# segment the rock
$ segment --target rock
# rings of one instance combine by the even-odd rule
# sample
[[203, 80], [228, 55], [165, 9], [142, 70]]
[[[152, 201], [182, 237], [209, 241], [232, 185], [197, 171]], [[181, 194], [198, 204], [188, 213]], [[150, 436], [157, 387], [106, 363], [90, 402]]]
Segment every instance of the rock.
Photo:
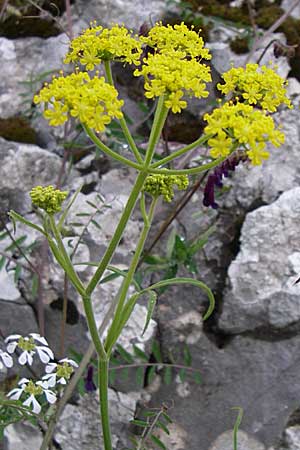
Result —
[[55, 184], [57, 179], [57, 175], [61, 166], [61, 161], [59, 157], [34, 145], [13, 143], [0, 138], [0, 188], [1, 196], [8, 197], [1, 202], [5, 212], [10, 209], [14, 209], [18, 212], [23, 214], [32, 210], [29, 192], [35, 185], [44, 185]]
[[282, 447], [286, 450], [300, 450], [300, 427], [299, 425], [295, 425], [287, 428], [284, 433], [283, 440], [284, 447]]
[[[239, 429], [237, 436], [238, 448], [240, 450], [265, 450], [265, 446], [261, 443], [252, 437], [247, 433]], [[233, 434], [232, 430], [225, 432], [218, 437], [209, 450], [232, 450], [233, 442]]]
[[92, 0], [87, 3], [85, 0], [77, 0], [72, 10], [74, 15], [85, 20], [88, 27], [90, 21], [96, 20], [103, 26], [109, 26], [113, 23], [125, 24], [124, 25], [129, 28], [134, 28], [137, 32], [144, 21], [150, 21], [154, 23], [162, 17], [166, 9], [166, 3], [162, 0], [153, 0], [150, 2], [146, 0]]
[[219, 322], [220, 328], [228, 333], [238, 333], [262, 327], [278, 330], [286, 330], [296, 325], [300, 318], [299, 293], [299, 286], [293, 284], [299, 275], [299, 247], [298, 242], [300, 219], [300, 188], [295, 188], [286, 192], [275, 202], [270, 205], [259, 208], [248, 214], [242, 228], [240, 250], [236, 258], [231, 264], [228, 270], [228, 286], [224, 296], [223, 309]]
[[[182, 435], [185, 435], [184, 444], [180, 449], [199, 450], [199, 442], [201, 442], [201, 450], [232, 449], [232, 440], [222, 440], [227, 436], [231, 438], [231, 433], [227, 430], [232, 430], [236, 421], [237, 411], [231, 408], [238, 407], [243, 408], [243, 418], [240, 428], [244, 434], [245, 439], [241, 438], [241, 449], [264, 449], [277, 443], [291, 413], [300, 400], [300, 387], [298, 379], [299, 365], [298, 350], [300, 342], [299, 336], [281, 340], [260, 340], [245, 336], [236, 336], [229, 340], [224, 336], [219, 342], [220, 349], [214, 343], [211, 335], [204, 334], [195, 346], [189, 346], [192, 357], [192, 366], [200, 369], [202, 383], [198, 385], [187, 376], [191, 394], [184, 396], [174, 388], [178, 385], [176, 379], [169, 385], [163, 384], [159, 390], [153, 394], [149, 407], [158, 408], [163, 404], [169, 406], [168, 414], [176, 425], [182, 428]], [[169, 354], [178, 350], [178, 341], [169, 340], [169, 330], [160, 323], [161, 350]], [[178, 307], [173, 296], [174, 311]], [[226, 432], [225, 436], [219, 437]]]
[[290, 77], [288, 80], [288, 85], [287, 92], [289, 97], [295, 96], [299, 96], [300, 94], [300, 85], [299, 81], [295, 78], [294, 77]]
[[[63, 67], [63, 58], [68, 49], [68, 37], [64, 34], [46, 39], [38, 38], [31, 38], [12, 40], [4, 38], [0, 38], [0, 50], [2, 74], [0, 82], [0, 117], [5, 118], [21, 113], [20, 111], [30, 107], [35, 91], [39, 90], [43, 82], [51, 78], [52, 73], [56, 73]], [[38, 77], [41, 80], [33, 82], [33, 88], [23, 84]], [[28, 103], [26, 106], [22, 105], [24, 98], [20, 95], [25, 93], [28, 94], [26, 98]]]
[[35, 450], [39, 449], [42, 443], [43, 436], [40, 430], [27, 422], [28, 423], [19, 423], [6, 427], [4, 434], [5, 442], [3, 450]]
[[[103, 445], [101, 428], [99, 414], [99, 401], [96, 393], [83, 395], [80, 399], [78, 405], [67, 405], [58, 423], [55, 435], [55, 439], [63, 450], [81, 450], [102, 449]], [[114, 449], [123, 449], [127, 441], [127, 428], [129, 420], [133, 419], [136, 403], [140, 395], [133, 392], [127, 394], [117, 393], [110, 389], [108, 394], [109, 400], [112, 437], [112, 444]]]
[[[295, 2], [294, 0], [283, 0], [281, 4], [281, 8], [286, 11], [290, 9], [291, 7]], [[298, 3], [298, 5], [294, 7], [290, 14], [293, 18], [298, 19], [300, 19], [300, 6]]]
[[5, 269], [0, 271], [0, 284], [1, 288], [0, 295], [0, 299], [3, 300], [13, 301], [19, 299], [20, 295], [20, 293], [15, 284], [14, 277], [13, 273], [7, 273]]

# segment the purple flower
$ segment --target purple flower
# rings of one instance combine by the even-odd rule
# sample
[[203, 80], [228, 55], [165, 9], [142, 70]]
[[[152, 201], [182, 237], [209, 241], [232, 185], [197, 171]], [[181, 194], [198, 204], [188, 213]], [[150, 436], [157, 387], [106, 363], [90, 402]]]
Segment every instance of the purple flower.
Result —
[[244, 162], [248, 160], [248, 156], [241, 152], [224, 161], [221, 165], [215, 168], [213, 172], [209, 175], [205, 186], [204, 191], [203, 205], [207, 207], [211, 206], [213, 209], [217, 209], [219, 205], [215, 202], [215, 192], [214, 190], [215, 186], [222, 188], [223, 186], [222, 177], [229, 177], [229, 171], [234, 171], [240, 162]]
[[87, 375], [84, 380], [85, 382], [85, 388], [87, 392], [92, 392], [96, 390], [97, 388], [93, 380], [93, 376], [94, 368], [91, 364], [88, 368], [87, 373]]

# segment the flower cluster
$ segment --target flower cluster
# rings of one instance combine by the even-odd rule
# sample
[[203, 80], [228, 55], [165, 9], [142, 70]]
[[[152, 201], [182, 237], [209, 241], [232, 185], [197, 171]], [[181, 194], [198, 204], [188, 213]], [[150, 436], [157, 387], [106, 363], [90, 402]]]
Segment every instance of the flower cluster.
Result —
[[266, 143], [270, 141], [276, 147], [280, 146], [284, 141], [284, 135], [280, 130], [276, 129], [273, 119], [261, 110], [255, 110], [253, 106], [238, 102], [235, 104], [229, 102], [216, 109], [210, 114], [206, 114], [204, 117], [208, 124], [203, 131], [207, 136], [211, 136], [207, 143], [211, 147], [210, 154], [213, 158], [224, 157], [228, 156], [233, 149], [239, 147], [244, 148], [253, 165], [260, 165], [263, 159], [269, 158], [269, 153], [266, 149]]
[[159, 175], [154, 174], [148, 176], [145, 182], [144, 190], [150, 194], [154, 197], [158, 197], [161, 195], [163, 196], [166, 202], [170, 202], [174, 196], [174, 185], [176, 185], [179, 190], [183, 190], [187, 188], [189, 183], [187, 175], [163, 175], [159, 174]]
[[229, 171], [235, 171], [235, 169], [239, 164], [240, 162], [244, 162], [248, 160], [247, 155], [243, 151], [238, 152], [229, 158], [216, 168], [214, 170], [208, 177], [204, 190], [203, 205], [207, 207], [212, 207], [213, 209], [217, 209], [218, 205], [215, 200], [215, 194], [214, 190], [215, 186], [223, 188], [222, 177], [229, 177]]
[[290, 108], [292, 107], [290, 101], [286, 95], [286, 90], [287, 82], [274, 71], [272, 67], [260, 66], [252, 63], [246, 65], [246, 68], [232, 68], [222, 76], [226, 84], [218, 84], [218, 89], [224, 94], [230, 94], [233, 96], [238, 96], [243, 99], [245, 103], [256, 105], [269, 112], [275, 112], [280, 104], [285, 104]]
[[90, 28], [86, 29], [80, 36], [72, 40], [69, 52], [64, 61], [66, 64], [72, 62], [80, 63], [85, 66], [87, 71], [94, 70], [94, 68], [104, 60], [110, 60], [115, 59], [132, 64], [139, 65], [140, 61], [140, 56], [142, 52], [141, 45], [137, 36], [123, 26], [115, 25], [110, 29], [102, 28], [102, 26], [97, 26], [96, 22], [92, 22]]
[[80, 122], [101, 133], [105, 130], [105, 126], [109, 124], [113, 118], [120, 118], [123, 116], [121, 110], [124, 101], [118, 99], [118, 93], [116, 89], [105, 81], [103, 77], [99, 77], [97, 72], [95, 77], [91, 78], [87, 72], [76, 72], [66, 76], [54, 77], [51, 83], [46, 85], [42, 89], [39, 94], [34, 97], [34, 101], [36, 104], [44, 102], [46, 107], [44, 112], [44, 116], [52, 126], [56, 126], [64, 124], [70, 116], [78, 118]]
[[173, 113], [179, 112], [187, 106], [187, 102], [181, 98], [186, 94], [201, 98], [205, 98], [209, 95], [206, 89], [206, 83], [211, 81], [210, 68], [206, 65], [200, 62], [201, 59], [210, 59], [211, 57], [207, 49], [204, 48], [203, 39], [194, 31], [187, 28], [184, 24], [172, 26], [164, 26], [158, 22], [149, 32], [148, 36], [140, 38], [144, 43], [153, 48], [154, 54], [149, 52], [147, 56], [143, 59], [143, 63], [140, 69], [135, 69], [134, 76], [143, 76], [145, 79], [145, 96], [148, 98], [158, 97], [162, 95], [166, 96], [165, 106], [171, 109]]
[[19, 400], [23, 395], [27, 398], [23, 403], [23, 405], [28, 407], [32, 406], [32, 410], [35, 414], [39, 414], [41, 411], [41, 406], [39, 402], [36, 397], [42, 398], [40, 397], [45, 396], [48, 403], [52, 404], [56, 402], [57, 398], [55, 393], [51, 390], [48, 389], [48, 384], [41, 381], [34, 382], [26, 378], [22, 378], [18, 383], [19, 387], [14, 389], [8, 393], [8, 397], [12, 400]]
[[13, 360], [10, 355], [14, 353], [18, 353], [18, 361], [20, 365], [32, 365], [34, 357], [37, 353], [42, 363], [47, 364], [45, 369], [46, 373], [41, 380], [35, 382], [26, 378], [22, 378], [18, 384], [20, 386], [12, 390], [6, 395], [12, 400], [18, 400], [22, 398], [24, 406], [31, 407], [34, 413], [39, 414], [41, 410], [41, 403], [44, 403], [45, 398], [48, 403], [53, 404], [57, 400], [56, 393], [49, 388], [54, 388], [56, 384], [65, 385], [69, 380], [76, 367], [78, 367], [77, 363], [70, 359], [64, 358], [57, 363], [49, 361], [54, 359], [54, 355], [45, 338], [36, 333], [30, 333], [29, 336], [23, 336], [16, 334], [9, 336], [4, 340], [7, 345], [7, 352], [0, 351], [0, 370], [5, 366], [10, 369], [13, 365]]
[[140, 36], [141, 41], [148, 46], [153, 48], [157, 52], [161, 52], [166, 54], [173, 50], [181, 52], [183, 57], [187, 57], [201, 59], [211, 59], [208, 49], [204, 49], [204, 42], [201, 36], [192, 29], [190, 29], [183, 23], [174, 25], [174, 28], [170, 25], [164, 26], [159, 22], [151, 29], [149, 31], [147, 36]]
[[49, 214], [54, 214], [60, 212], [62, 204], [69, 193], [65, 191], [55, 190], [53, 186], [51, 185], [46, 187], [38, 186], [34, 187], [30, 192], [30, 196], [33, 204], [44, 210]]

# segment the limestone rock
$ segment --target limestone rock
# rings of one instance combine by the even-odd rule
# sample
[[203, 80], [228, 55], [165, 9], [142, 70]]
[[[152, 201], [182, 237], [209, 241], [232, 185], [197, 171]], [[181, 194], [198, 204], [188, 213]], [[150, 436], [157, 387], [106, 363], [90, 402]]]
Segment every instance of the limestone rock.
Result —
[[[77, 405], [67, 405], [59, 421], [55, 437], [62, 450], [81, 450], [102, 449], [103, 445], [100, 421], [99, 416], [99, 402], [97, 394], [93, 393], [81, 397]], [[139, 397], [137, 393], [124, 394], [115, 392], [109, 388], [109, 396], [110, 412], [113, 448], [120, 449], [126, 447], [127, 435], [126, 429], [129, 421], [133, 418], [136, 404]]]
[[[252, 437], [247, 433], [239, 429], [237, 437], [238, 443], [238, 450], [265, 450], [265, 446], [261, 443]], [[225, 432], [218, 437], [209, 450], [232, 450], [233, 442], [233, 434], [232, 430]]]
[[293, 285], [299, 275], [299, 252], [300, 198], [300, 188], [295, 188], [282, 194], [277, 201], [270, 205], [259, 208], [248, 214], [242, 228], [240, 250], [236, 258], [231, 264], [228, 271], [228, 286], [224, 296], [223, 309], [219, 323], [222, 330], [231, 333], [238, 333], [262, 327], [280, 330], [290, 328], [300, 320], [299, 285]]

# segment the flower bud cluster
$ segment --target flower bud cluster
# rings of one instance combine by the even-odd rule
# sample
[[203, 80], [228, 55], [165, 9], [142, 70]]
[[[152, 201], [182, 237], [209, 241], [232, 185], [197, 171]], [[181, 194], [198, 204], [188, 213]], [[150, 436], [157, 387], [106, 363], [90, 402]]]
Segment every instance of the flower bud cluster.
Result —
[[166, 202], [171, 202], [174, 196], [174, 186], [176, 185], [178, 190], [184, 190], [188, 187], [189, 181], [187, 175], [168, 175], [154, 174], [148, 176], [145, 182], [144, 190], [154, 197], [158, 197], [162, 195]]
[[65, 191], [55, 190], [52, 185], [46, 187], [38, 186], [34, 187], [30, 192], [31, 199], [33, 204], [40, 208], [44, 210], [49, 214], [54, 214], [60, 212], [62, 204], [69, 193]]

